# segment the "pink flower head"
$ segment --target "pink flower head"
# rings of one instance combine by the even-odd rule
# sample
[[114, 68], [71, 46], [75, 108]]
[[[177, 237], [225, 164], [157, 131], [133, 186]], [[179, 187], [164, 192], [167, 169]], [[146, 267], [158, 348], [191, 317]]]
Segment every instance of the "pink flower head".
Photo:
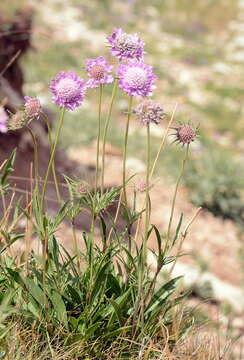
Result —
[[59, 72], [55, 78], [51, 82], [50, 87], [52, 94], [52, 98], [54, 103], [69, 110], [73, 110], [77, 107], [80, 106], [84, 98], [86, 89], [85, 83], [83, 79], [79, 78], [77, 74], [73, 72], [66, 73], [64, 72]]
[[8, 129], [7, 126], [7, 124], [9, 117], [4, 109], [4, 107], [2, 106], [0, 106], [0, 132], [2, 133], [6, 133]]
[[112, 71], [112, 66], [110, 66], [106, 59], [102, 56], [99, 57], [95, 59], [86, 59], [85, 64], [85, 69], [88, 73], [88, 75], [90, 79], [86, 82], [87, 87], [94, 88], [100, 86], [100, 84], [106, 83], [110, 83], [113, 81], [113, 77], [111, 74], [107, 74]]
[[140, 61], [134, 61], [129, 62], [126, 64], [121, 63], [118, 68], [119, 82], [119, 86], [123, 91], [127, 92], [129, 96], [140, 97], [147, 97], [152, 95], [152, 90], [156, 88], [155, 83], [156, 77], [151, 66], [149, 66]]
[[41, 105], [39, 99], [35, 98], [32, 98], [28, 96], [25, 96], [24, 98], [25, 102], [24, 107], [25, 113], [29, 119], [39, 118], [41, 113]]
[[144, 55], [144, 48], [145, 42], [140, 39], [136, 33], [128, 34], [124, 32], [121, 28], [115, 28], [110, 36], [106, 37], [111, 47], [111, 53], [113, 56], [117, 56], [120, 60], [129, 59], [142, 59]]

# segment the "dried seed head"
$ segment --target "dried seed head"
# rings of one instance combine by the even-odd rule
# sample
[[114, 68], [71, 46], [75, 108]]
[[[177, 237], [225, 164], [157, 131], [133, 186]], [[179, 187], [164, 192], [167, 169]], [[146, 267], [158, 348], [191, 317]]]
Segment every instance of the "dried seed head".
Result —
[[140, 121], [142, 125], [146, 125], [152, 123], [159, 124], [164, 114], [164, 112], [162, 108], [158, 102], [151, 100], [144, 100], [143, 102], [138, 105], [134, 112], [136, 116]]
[[11, 116], [10, 117], [7, 124], [8, 125], [8, 129], [14, 131], [22, 128], [28, 123], [28, 119], [23, 111], [18, 111], [18, 112], [14, 114]]
[[175, 140], [184, 145], [187, 144], [189, 144], [194, 141], [197, 135], [197, 131], [190, 125], [188, 124], [184, 124], [175, 129], [176, 131], [176, 135], [175, 133], [176, 138], [177, 139]]

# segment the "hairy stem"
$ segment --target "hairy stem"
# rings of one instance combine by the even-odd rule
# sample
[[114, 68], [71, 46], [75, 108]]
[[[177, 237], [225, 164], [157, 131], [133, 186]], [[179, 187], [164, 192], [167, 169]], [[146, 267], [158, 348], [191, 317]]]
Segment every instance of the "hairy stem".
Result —
[[154, 160], [150, 175], [150, 177], [151, 179], [154, 173], [155, 169], [155, 168], [162, 150], [164, 146], [168, 133], [174, 118], [177, 108], [178, 105], [177, 102], [174, 108], [173, 112], [167, 126], [166, 130], [164, 134], [158, 150], [155, 160]]
[[101, 177], [101, 190], [102, 194], [104, 190], [104, 179], [105, 161], [105, 150], [107, 135], [112, 113], [113, 106], [117, 90], [118, 84], [118, 79], [115, 79], [110, 102], [108, 114], [105, 124], [103, 135], [102, 144], [102, 158]]
[[173, 197], [171, 210], [169, 222], [167, 231], [166, 240], [165, 251], [167, 251], [167, 247], [170, 240], [170, 236], [172, 223], [174, 214], [176, 199], [179, 186], [180, 183], [184, 173], [186, 162], [188, 157], [189, 149], [189, 144], [187, 144], [187, 146], [184, 159], [183, 160], [181, 170], [177, 180], [175, 188]]
[[33, 132], [29, 126], [27, 126], [27, 128], [31, 136], [33, 142], [34, 150], [34, 169], [35, 185], [37, 190], [37, 194], [39, 194], [39, 162], [38, 149], [38, 145], [36, 139], [36, 138]]
[[44, 182], [42, 194], [41, 203], [41, 209], [43, 212], [43, 208], [46, 191], [48, 179], [50, 172], [54, 159], [56, 151], [60, 136], [63, 124], [65, 111], [65, 110], [64, 106], [61, 110], [60, 118], [59, 120], [58, 127], [54, 144], [52, 148], [51, 154], [48, 165]]
[[[61, 196], [60, 194], [59, 185], [57, 180], [56, 171], [55, 163], [55, 159], [54, 158], [52, 165], [52, 172], [55, 186], [57, 197], [58, 200], [61, 205], [62, 202]], [[44, 115], [44, 120], [46, 124], [48, 130], [48, 134], [50, 146], [51, 151], [52, 151], [53, 145], [52, 137], [52, 133], [50, 123], [46, 115]]]
[[102, 100], [103, 86], [101, 83], [99, 90], [99, 97], [98, 114], [98, 129], [97, 140], [96, 157], [96, 165], [95, 182], [95, 194], [97, 193], [98, 181], [99, 163], [100, 144], [101, 130], [101, 110]]
[[124, 139], [123, 158], [123, 192], [125, 204], [127, 207], [127, 203], [126, 186], [126, 169], [127, 151], [128, 139], [129, 127], [131, 115], [133, 98], [132, 96], [129, 97], [128, 112], [126, 126]]

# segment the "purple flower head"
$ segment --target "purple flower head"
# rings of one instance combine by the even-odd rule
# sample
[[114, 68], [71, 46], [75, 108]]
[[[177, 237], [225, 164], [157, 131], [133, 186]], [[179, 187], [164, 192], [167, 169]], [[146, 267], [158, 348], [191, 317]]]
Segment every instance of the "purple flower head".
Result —
[[119, 86], [123, 91], [127, 92], [129, 96], [140, 97], [146, 97], [152, 95], [152, 90], [156, 88], [155, 83], [156, 77], [151, 66], [149, 66], [140, 61], [131, 61], [127, 64], [120, 63], [118, 70], [118, 74], [120, 78], [119, 81]]
[[100, 86], [100, 84], [106, 83], [110, 83], [113, 81], [113, 77], [111, 74], [107, 74], [112, 71], [112, 66], [110, 66], [106, 59], [102, 56], [99, 57], [95, 59], [86, 59], [85, 64], [85, 70], [87, 71], [90, 78], [86, 83], [87, 87], [94, 88]]
[[125, 33], [121, 28], [115, 28], [110, 36], [106, 37], [111, 47], [111, 53], [113, 56], [117, 56], [120, 60], [129, 59], [142, 59], [144, 55], [144, 48], [145, 42], [140, 39], [136, 33], [130, 34]]
[[66, 73], [64, 72], [59, 72], [55, 78], [51, 80], [50, 88], [52, 92], [52, 98], [54, 103], [69, 110], [73, 110], [77, 107], [80, 106], [84, 98], [86, 89], [85, 83], [83, 79], [79, 78], [77, 74], [73, 72]]
[[30, 119], [39, 118], [41, 113], [41, 105], [39, 99], [35, 98], [32, 98], [28, 96], [25, 96], [24, 99], [25, 101], [24, 108], [26, 116]]
[[0, 106], [0, 132], [2, 133], [6, 133], [8, 129], [7, 126], [7, 122], [9, 118], [9, 117], [4, 109], [4, 107], [2, 106]]

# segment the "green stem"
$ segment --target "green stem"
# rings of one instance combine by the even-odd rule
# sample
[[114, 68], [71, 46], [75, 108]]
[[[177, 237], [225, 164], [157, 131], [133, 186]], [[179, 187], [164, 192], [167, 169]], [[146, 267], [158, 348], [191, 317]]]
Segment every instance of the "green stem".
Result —
[[64, 106], [61, 110], [61, 113], [58, 125], [58, 127], [54, 144], [52, 149], [50, 158], [47, 169], [43, 187], [41, 202], [41, 210], [43, 211], [44, 200], [46, 192], [46, 190], [48, 179], [50, 172], [54, 159], [56, 151], [60, 136], [63, 123], [64, 119], [65, 110]]
[[124, 141], [123, 158], [123, 192], [125, 204], [127, 207], [127, 203], [126, 186], [126, 167], [127, 153], [128, 137], [130, 120], [132, 108], [133, 97], [131, 95], [129, 98], [128, 112], [126, 126]]
[[98, 114], [98, 128], [97, 141], [96, 158], [96, 166], [95, 183], [95, 194], [97, 193], [98, 181], [99, 163], [100, 142], [101, 132], [101, 110], [102, 100], [103, 86], [101, 83], [100, 87], [99, 96]]
[[111, 118], [113, 106], [117, 90], [118, 84], [118, 79], [115, 79], [113, 88], [112, 93], [109, 109], [107, 118], [105, 124], [103, 135], [102, 146], [102, 158], [101, 177], [101, 193], [103, 193], [104, 189], [104, 179], [105, 161], [105, 150], [107, 135], [109, 125]]
[[151, 150], [150, 137], [150, 123], [147, 126], [147, 159], [146, 164], [147, 162], [146, 173], [146, 195], [145, 224], [144, 237], [143, 239], [142, 250], [140, 258], [139, 270], [138, 283], [138, 295], [136, 307], [135, 316], [139, 312], [139, 317], [136, 323], [141, 325], [141, 331], [143, 331], [144, 323], [144, 319], [145, 297], [145, 290], [143, 286], [145, 275], [145, 271], [147, 263], [147, 246], [148, 234], [150, 219], [150, 199], [149, 195], [150, 167], [150, 154]]
[[92, 214], [92, 218], [90, 232], [91, 240], [90, 255], [89, 253], [90, 261], [89, 265], [90, 269], [90, 278], [89, 291], [88, 298], [89, 298], [91, 294], [93, 281], [94, 265], [94, 240], [95, 222], [96, 218], [95, 215], [95, 211], [93, 208]]
[[147, 124], [147, 159], [146, 178], [146, 201], [145, 220], [145, 229], [144, 238], [143, 251], [144, 263], [146, 266], [146, 245], [148, 237], [149, 224], [150, 218], [150, 206], [149, 189], [150, 183], [149, 185], [150, 173], [150, 154], [151, 150], [150, 137], [150, 124]]
[[176, 104], [173, 111], [172, 115], [169, 122], [168, 123], [166, 130], [164, 134], [160, 145], [155, 159], [153, 163], [153, 164], [150, 175], [150, 179], [151, 179], [154, 173], [155, 169], [157, 163], [161, 152], [164, 146], [168, 133], [174, 118], [175, 113], [177, 109], [178, 103], [176, 103]]
[[173, 218], [174, 214], [176, 199], [179, 186], [180, 183], [184, 173], [185, 169], [186, 162], [188, 157], [189, 149], [189, 144], [187, 144], [187, 146], [184, 159], [183, 160], [181, 170], [177, 180], [173, 197], [171, 210], [169, 222], [167, 232], [166, 240], [165, 251], [167, 251], [167, 247], [170, 240], [170, 235]]
[[34, 163], [35, 181], [35, 185], [37, 190], [37, 194], [39, 194], [39, 166], [38, 149], [38, 145], [36, 139], [36, 138], [33, 132], [29, 126], [27, 126], [27, 128], [32, 138], [34, 149]]
[[[61, 205], [62, 201], [61, 197], [58, 183], [56, 173], [55, 160], [54, 158], [52, 165], [52, 172], [55, 186], [57, 197], [58, 200]], [[47, 116], [44, 113], [44, 120], [46, 124], [48, 130], [48, 134], [51, 151], [52, 151], [53, 145], [52, 137], [52, 133], [50, 123]]]

